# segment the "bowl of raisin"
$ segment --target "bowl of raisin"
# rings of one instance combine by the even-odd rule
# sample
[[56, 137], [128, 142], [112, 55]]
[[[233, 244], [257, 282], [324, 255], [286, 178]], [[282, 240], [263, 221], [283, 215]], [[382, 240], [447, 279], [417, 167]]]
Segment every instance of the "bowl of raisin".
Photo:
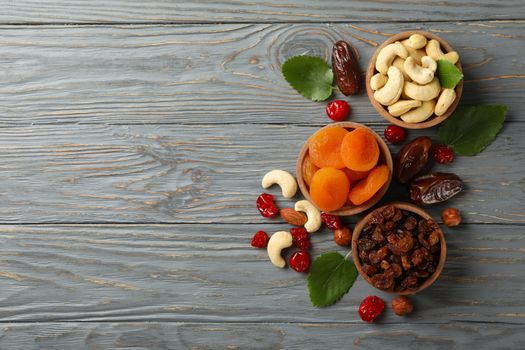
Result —
[[400, 202], [393, 202], [380, 207], [372, 211], [356, 225], [352, 239], [352, 252], [355, 265], [360, 274], [369, 284], [383, 291], [404, 295], [417, 293], [431, 285], [442, 272], [446, 258], [446, 244], [443, 232], [430, 215], [420, 208], [413, 204]]

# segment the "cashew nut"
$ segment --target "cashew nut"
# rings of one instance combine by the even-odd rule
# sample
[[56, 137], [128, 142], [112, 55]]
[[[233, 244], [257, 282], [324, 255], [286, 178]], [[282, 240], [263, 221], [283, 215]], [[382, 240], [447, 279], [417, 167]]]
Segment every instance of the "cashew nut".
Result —
[[396, 56], [399, 56], [404, 59], [408, 56], [408, 52], [404, 45], [399, 42], [395, 42], [384, 47], [379, 53], [377, 57], [375, 66], [377, 71], [383, 74], [386, 74], [393, 61]]
[[308, 220], [304, 226], [307, 232], [316, 232], [321, 226], [321, 213], [313, 204], [306, 200], [301, 200], [297, 202], [296, 201], [294, 209], [298, 211], [306, 213]]
[[283, 196], [286, 198], [291, 198], [296, 194], [297, 190], [297, 183], [294, 177], [289, 173], [285, 171], [276, 169], [269, 172], [263, 177], [262, 182], [262, 187], [266, 189], [273, 185], [273, 184], [277, 184], [281, 187]]
[[423, 49], [416, 49], [412, 48], [409, 44], [409, 39], [406, 39], [401, 42], [404, 45], [408, 52], [408, 56], [414, 58], [418, 64], [421, 64], [421, 58], [426, 55], [425, 50]]
[[415, 82], [422, 85], [429, 83], [433, 80], [434, 76], [434, 71], [428, 68], [425, 68], [417, 64], [414, 58], [408, 57], [404, 63], [404, 69], [408, 76]]
[[436, 61], [429, 56], [423, 56], [421, 59], [421, 66], [425, 68], [427, 68], [431, 70], [435, 73], [435, 72], [437, 69], [437, 65]]
[[407, 45], [410, 47], [414, 49], [420, 49], [424, 47], [427, 43], [427, 38], [420, 34], [412, 34], [407, 40]]
[[441, 116], [441, 115], [445, 114], [448, 109], [452, 104], [456, 98], [456, 93], [454, 89], [443, 89], [443, 90], [437, 101], [434, 112], [437, 116]]
[[404, 114], [413, 108], [421, 106], [422, 102], [421, 101], [413, 100], [400, 100], [388, 107], [388, 111], [391, 115], [396, 117], [400, 116]]
[[418, 123], [426, 120], [434, 113], [435, 100], [431, 100], [429, 101], [424, 101], [421, 106], [406, 113], [400, 116], [402, 120], [408, 123]]
[[402, 72], [396, 67], [392, 66], [388, 68], [388, 80], [386, 84], [381, 88], [374, 93], [374, 97], [377, 101], [383, 105], [390, 105], [396, 102], [399, 98], [403, 90], [404, 82], [404, 78]]
[[434, 76], [434, 79], [429, 83], [425, 85], [418, 85], [414, 83], [410, 82], [406, 82], [404, 85], [404, 93], [409, 97], [414, 100], [427, 101], [431, 100], [437, 97], [441, 91], [441, 87], [438, 78]]
[[399, 57], [396, 57], [393, 62], [392, 64], [393, 66], [398, 68], [403, 74], [404, 80], [407, 81], [411, 81], [411, 79], [409, 75], [406, 72], [404, 68], [404, 64], [405, 60]]
[[385, 85], [388, 79], [387, 76], [380, 73], [376, 73], [370, 80], [370, 86], [373, 91], [377, 90]]
[[270, 238], [267, 245], [267, 251], [269, 258], [273, 265], [280, 268], [285, 268], [286, 262], [281, 254], [282, 250], [291, 246], [292, 244], [292, 236], [289, 232], [285, 231], [278, 231], [273, 234]]
[[428, 42], [428, 43], [426, 47], [426, 51], [427, 55], [434, 59], [436, 61], [440, 59], [444, 59], [449, 61], [453, 64], [454, 64], [459, 60], [459, 56], [457, 52], [456, 51], [452, 51], [447, 53], [446, 54], [442, 52], [439, 41], [433, 39]]

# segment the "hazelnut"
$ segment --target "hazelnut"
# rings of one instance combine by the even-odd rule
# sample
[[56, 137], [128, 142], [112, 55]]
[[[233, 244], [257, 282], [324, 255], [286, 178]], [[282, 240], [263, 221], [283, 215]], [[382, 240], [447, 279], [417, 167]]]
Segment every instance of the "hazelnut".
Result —
[[459, 210], [455, 208], [447, 208], [442, 211], [441, 216], [443, 221], [446, 226], [451, 227], [458, 226], [461, 222], [461, 216]]
[[401, 316], [409, 314], [413, 311], [413, 307], [412, 303], [408, 297], [404, 296], [400, 296], [392, 300], [391, 305], [393, 310], [396, 315]]
[[344, 228], [334, 230], [334, 240], [337, 245], [343, 246], [347, 246], [351, 243], [352, 237], [352, 232], [349, 228], [345, 227], [342, 227]]

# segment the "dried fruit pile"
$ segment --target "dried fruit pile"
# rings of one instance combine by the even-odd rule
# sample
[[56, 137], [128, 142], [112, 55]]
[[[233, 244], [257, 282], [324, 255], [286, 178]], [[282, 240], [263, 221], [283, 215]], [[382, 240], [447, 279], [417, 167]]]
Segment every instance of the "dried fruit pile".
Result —
[[366, 128], [356, 128], [350, 131], [342, 127], [334, 126], [320, 129], [308, 140], [308, 154], [305, 158], [302, 168], [304, 179], [309, 188], [310, 195], [314, 203], [321, 209], [325, 211], [334, 211], [340, 209], [346, 205], [361, 205], [373, 197], [383, 186], [389, 180], [390, 172], [386, 164], [380, 164], [380, 150], [376, 139], [372, 132]]
[[432, 220], [423, 219], [415, 214], [400, 209], [392, 205], [388, 205], [373, 212], [370, 220], [364, 227], [358, 241], [357, 250], [363, 271], [370, 279], [373, 286], [381, 290], [401, 292], [408, 290], [415, 290], [435, 272], [440, 258], [440, 238], [441, 234], [438, 225]]

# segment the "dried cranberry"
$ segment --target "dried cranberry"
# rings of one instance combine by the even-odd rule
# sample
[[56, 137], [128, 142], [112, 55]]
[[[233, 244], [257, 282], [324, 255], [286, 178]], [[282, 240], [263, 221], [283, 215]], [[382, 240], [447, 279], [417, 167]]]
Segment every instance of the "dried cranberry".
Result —
[[342, 227], [339, 216], [329, 214], [325, 213], [321, 213], [321, 221], [326, 225], [328, 229], [332, 230], [341, 229]]
[[278, 208], [275, 203], [274, 200], [274, 196], [270, 194], [266, 193], [262, 193], [257, 199], [256, 204], [257, 208], [263, 217], [270, 218], [275, 217], [279, 212]]
[[380, 298], [376, 296], [367, 296], [361, 303], [358, 311], [361, 319], [366, 322], [373, 322], [383, 311], [385, 307], [384, 301]]
[[258, 248], [265, 248], [267, 245], [269, 238], [266, 232], [262, 231], [257, 231], [259, 232], [256, 232], [251, 241], [251, 246]]
[[326, 107], [326, 112], [329, 118], [333, 120], [334, 121], [341, 121], [347, 118], [349, 114], [350, 110], [349, 106], [347, 102], [343, 100], [334, 100], [336, 101], [329, 102]]
[[405, 130], [401, 127], [396, 125], [390, 125], [386, 127], [384, 131], [384, 135], [387, 141], [391, 143], [396, 143], [400, 142], [404, 140], [406, 136]]
[[436, 145], [432, 147], [432, 155], [435, 162], [442, 164], [447, 164], [453, 161], [454, 157], [454, 153], [453, 150], [446, 145]]
[[308, 270], [310, 266], [311, 262], [311, 260], [310, 256], [308, 252], [303, 250], [299, 250], [301, 251], [297, 251], [292, 254], [289, 260], [289, 264], [291, 268], [298, 272], [304, 272]]
[[293, 244], [298, 248], [302, 250], [307, 250], [311, 248], [311, 244], [308, 232], [306, 230], [303, 226], [299, 228], [292, 228], [291, 227], [290, 232], [292, 236]]

